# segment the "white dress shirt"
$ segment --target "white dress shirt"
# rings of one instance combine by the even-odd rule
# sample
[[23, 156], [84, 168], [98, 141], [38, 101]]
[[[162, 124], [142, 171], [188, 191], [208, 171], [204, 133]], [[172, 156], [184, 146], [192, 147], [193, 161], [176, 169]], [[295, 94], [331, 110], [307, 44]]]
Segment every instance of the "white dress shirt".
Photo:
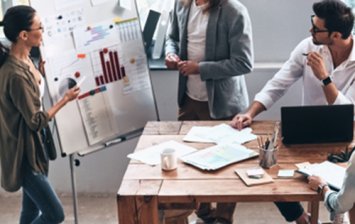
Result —
[[321, 54], [324, 60], [326, 68], [333, 82], [336, 86], [339, 92], [334, 104], [355, 104], [355, 90], [354, 86], [355, 72], [355, 43], [349, 56], [345, 61], [335, 68], [334, 68], [332, 59], [329, 48], [324, 45], [313, 45], [312, 36], [301, 41], [291, 54], [289, 59], [275, 75], [271, 80], [269, 80], [262, 90], [256, 95], [254, 100], [263, 104], [266, 109], [270, 108], [279, 98], [283, 96], [290, 86], [300, 78], [303, 78], [302, 105], [324, 105], [328, 104], [323, 90], [321, 81], [315, 76], [310, 66], [307, 65], [307, 57], [302, 54], [312, 52], [317, 52]]

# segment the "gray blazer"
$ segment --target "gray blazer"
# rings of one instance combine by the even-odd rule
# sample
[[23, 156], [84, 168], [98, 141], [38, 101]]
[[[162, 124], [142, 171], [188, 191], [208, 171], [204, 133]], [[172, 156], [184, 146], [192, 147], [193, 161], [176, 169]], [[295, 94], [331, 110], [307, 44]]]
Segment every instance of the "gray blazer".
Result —
[[[252, 70], [253, 64], [253, 51], [251, 22], [246, 8], [238, 0], [222, 0], [219, 5], [210, 9], [210, 14], [206, 34], [206, 39], [205, 58], [199, 64], [201, 79], [206, 82], [210, 114], [212, 118], [221, 119], [230, 117], [246, 109], [249, 103], [248, 95], [244, 75]], [[184, 6], [180, 0], [176, 0], [174, 9], [167, 36], [165, 50], [166, 54], [173, 53], [179, 55], [182, 60], [188, 60], [187, 49], [187, 26], [189, 15], [190, 5]], [[178, 103], [180, 107], [183, 106], [186, 89], [187, 78], [180, 74], [178, 88]]]

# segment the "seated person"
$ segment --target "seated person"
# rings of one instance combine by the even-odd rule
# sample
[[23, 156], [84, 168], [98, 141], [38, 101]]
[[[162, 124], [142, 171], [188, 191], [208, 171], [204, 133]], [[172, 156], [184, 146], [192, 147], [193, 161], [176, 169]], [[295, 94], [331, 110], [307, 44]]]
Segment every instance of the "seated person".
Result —
[[[344, 104], [354, 104], [355, 100], [355, 90], [354, 86], [355, 74], [355, 53], [352, 32], [354, 21], [354, 17], [351, 9], [346, 4], [339, 0], [323, 0], [313, 4], [313, 10], [315, 14], [311, 16], [311, 36], [302, 41], [293, 51], [289, 59], [275, 75], [255, 97], [254, 101], [245, 113], [238, 114], [232, 119], [231, 124], [234, 128], [241, 129], [251, 124], [254, 117], [263, 111], [271, 107], [288, 89], [293, 84], [302, 77], [303, 82], [302, 95], [302, 101], [303, 105], [321, 105]], [[295, 221], [299, 224], [309, 222], [309, 218], [299, 202], [275, 202], [284, 217], [288, 222]]]
[[347, 168], [345, 178], [342, 187], [339, 192], [332, 191], [329, 187], [325, 181], [318, 176], [311, 176], [308, 178], [310, 187], [314, 190], [318, 190], [324, 198], [324, 204], [330, 213], [330, 219], [333, 220], [337, 213], [338, 214], [344, 213], [352, 209], [350, 215], [350, 219], [351, 223], [355, 223], [355, 218], [354, 216], [355, 210], [355, 154], [354, 152], [351, 157]]

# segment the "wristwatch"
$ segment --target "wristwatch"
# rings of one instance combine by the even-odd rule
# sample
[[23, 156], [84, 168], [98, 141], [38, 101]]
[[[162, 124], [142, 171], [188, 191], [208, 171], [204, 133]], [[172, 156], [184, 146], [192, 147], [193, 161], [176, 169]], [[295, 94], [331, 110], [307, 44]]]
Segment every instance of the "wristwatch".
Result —
[[317, 189], [317, 193], [319, 194], [323, 193], [324, 188], [328, 186], [328, 184], [320, 184]]
[[326, 86], [332, 82], [331, 78], [330, 77], [329, 75], [328, 77], [322, 80], [323, 87], [324, 86]]

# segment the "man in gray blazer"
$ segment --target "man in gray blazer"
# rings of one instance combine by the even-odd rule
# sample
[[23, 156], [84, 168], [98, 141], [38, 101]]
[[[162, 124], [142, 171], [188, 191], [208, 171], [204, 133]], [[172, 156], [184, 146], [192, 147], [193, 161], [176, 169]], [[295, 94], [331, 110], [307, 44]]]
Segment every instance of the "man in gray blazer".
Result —
[[[252, 70], [253, 64], [253, 51], [251, 23], [247, 9], [238, 0], [176, 0], [170, 26], [168, 31], [165, 50], [166, 54], [165, 62], [169, 69], [179, 69], [178, 98], [179, 111], [178, 120], [199, 120], [228, 119], [247, 108], [249, 103], [247, 90], [244, 75]], [[218, 203], [215, 215], [211, 216], [212, 211], [209, 203], [202, 203], [197, 214], [206, 223], [232, 223], [232, 219], [235, 203]]]

